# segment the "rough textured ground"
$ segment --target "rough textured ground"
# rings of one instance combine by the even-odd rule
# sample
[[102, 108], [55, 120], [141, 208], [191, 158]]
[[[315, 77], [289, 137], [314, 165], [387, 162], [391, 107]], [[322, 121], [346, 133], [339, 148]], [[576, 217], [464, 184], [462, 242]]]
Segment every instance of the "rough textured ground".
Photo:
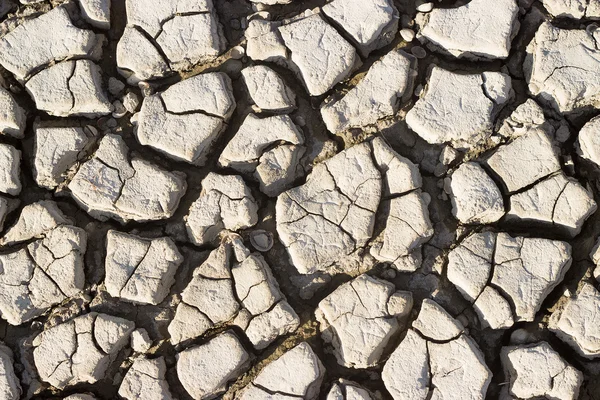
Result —
[[434, 2], [391, 0], [0, 0], [0, 399], [325, 399], [329, 400], [432, 399], [600, 399], [600, 219], [596, 202], [600, 193], [600, 15], [599, 0], [442, 0]]

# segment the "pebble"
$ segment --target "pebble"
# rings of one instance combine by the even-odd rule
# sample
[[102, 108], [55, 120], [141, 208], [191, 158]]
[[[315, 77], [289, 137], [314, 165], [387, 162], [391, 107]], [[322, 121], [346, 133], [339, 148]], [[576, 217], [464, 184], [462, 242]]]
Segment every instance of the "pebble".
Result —
[[433, 9], [433, 3], [431, 2], [426, 2], [428, 3], [423, 3], [417, 6], [416, 8], [418, 12], [420, 12], [427, 13], [432, 11]]
[[414, 30], [406, 28], [401, 30], [400, 29], [400, 34], [403, 40], [407, 41], [405, 42], [410, 42], [414, 40], [415, 36]]
[[427, 53], [424, 48], [423, 48], [419, 46], [415, 46], [411, 48], [411, 53], [416, 57], [419, 59], [422, 59], [426, 57], [427, 55]]
[[231, 54], [230, 52], [232, 58], [238, 60], [236, 59], [240, 59], [245, 56], [245, 51], [244, 47], [240, 46], [236, 46], [231, 50]]

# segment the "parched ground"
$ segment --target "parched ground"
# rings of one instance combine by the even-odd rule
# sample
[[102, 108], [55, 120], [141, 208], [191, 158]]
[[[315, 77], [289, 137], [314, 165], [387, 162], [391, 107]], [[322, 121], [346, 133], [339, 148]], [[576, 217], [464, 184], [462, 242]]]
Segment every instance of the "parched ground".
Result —
[[31, 399], [232, 399], [422, 400], [439, 399], [600, 399], [600, 219], [596, 201], [600, 189], [600, 0], [474, 0], [422, 2], [385, 0], [0, 0], [0, 400]]

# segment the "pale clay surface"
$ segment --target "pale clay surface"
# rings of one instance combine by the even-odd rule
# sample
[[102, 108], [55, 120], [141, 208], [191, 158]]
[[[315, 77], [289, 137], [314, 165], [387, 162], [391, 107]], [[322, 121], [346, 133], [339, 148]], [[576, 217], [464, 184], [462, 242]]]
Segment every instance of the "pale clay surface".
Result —
[[[453, 283], [466, 299], [474, 303], [482, 324], [497, 328], [506, 328], [518, 321], [531, 321], [545, 298], [561, 281], [572, 263], [571, 246], [566, 242], [537, 238], [512, 237], [505, 233], [484, 232], [471, 234], [449, 254], [448, 279]], [[486, 293], [484, 289], [491, 288], [496, 290]], [[493, 298], [497, 303], [488, 304]]]
[[438, 47], [454, 56], [470, 58], [476, 57], [489, 58], [506, 58], [509, 54], [512, 39], [518, 27], [517, 16], [519, 9], [516, 0], [501, 0], [494, 3], [495, 8], [491, 8], [487, 0], [473, 0], [467, 4], [456, 8], [437, 8], [428, 14], [427, 22], [419, 33], [421, 39], [431, 43], [434, 47]]
[[0, 349], [0, 399], [131, 400], [212, 399], [237, 400], [440, 400], [529, 399], [594, 400], [599, 390], [600, 328], [600, 226], [596, 200], [600, 195], [600, 49], [600, 0], [473, 0], [460, 2], [328, 0], [307, 3], [297, 0], [68, 0], [0, 0]]
[[[247, 248], [240, 248], [241, 252], [236, 252], [236, 243], [225, 243], [212, 251], [206, 261], [194, 270], [192, 279], [181, 293], [182, 301], [177, 307], [174, 318], [168, 328], [173, 343], [179, 343], [201, 336], [215, 325], [232, 324], [242, 329], [254, 347], [262, 350], [280, 336], [294, 331], [298, 326], [300, 321], [296, 313], [283, 296], [269, 266], [261, 255], [249, 252]], [[213, 307], [215, 303], [221, 304], [218, 308]]]
[[413, 399], [441, 398], [456, 399], [484, 399], [492, 376], [491, 372], [485, 363], [481, 351], [471, 337], [461, 332], [463, 328], [460, 322], [456, 320], [436, 302], [429, 300], [422, 305], [417, 319], [384, 365], [382, 378], [387, 390], [395, 400], [408, 398]]
[[[582, 373], [564, 361], [558, 353], [553, 350], [547, 342], [542, 342], [537, 344], [522, 346], [511, 346], [503, 348], [501, 354], [504, 368], [510, 378], [509, 393], [520, 398], [533, 398], [539, 396], [563, 400], [573, 400], [578, 398], [579, 391], [583, 378]], [[537, 368], [531, 368], [533, 364]]]
[[600, 96], [600, 77], [595, 73], [600, 63], [600, 52], [596, 44], [597, 38], [592, 29], [588, 31], [583, 29], [569, 30], [557, 28], [546, 22], [541, 25], [534, 38], [527, 47], [527, 56], [525, 60], [524, 68], [531, 93], [557, 110], [562, 113], [575, 113], [581, 108], [588, 106], [597, 106]]
[[459, 74], [445, 70], [439, 67], [434, 67], [430, 73], [426, 88], [414, 107], [408, 112], [406, 119], [407, 125], [430, 144], [439, 144], [449, 142], [459, 148], [470, 147], [478, 142], [485, 141], [491, 132], [493, 119], [498, 111], [510, 98], [512, 89], [510, 77], [501, 73], [487, 72], [480, 74]]
[[183, 257], [172, 240], [167, 237], [148, 240], [140, 237], [111, 230], [107, 234], [107, 244], [105, 266], [106, 271], [105, 284], [108, 292], [114, 297], [119, 297], [124, 300], [139, 303], [158, 304], [166, 297], [171, 286], [174, 282], [177, 269], [183, 261]]
[[416, 67], [416, 58], [402, 51], [392, 51], [374, 64], [363, 79], [339, 101], [332, 100], [321, 107], [321, 113], [328, 130], [334, 134], [350, 128], [358, 128], [374, 124], [380, 119], [394, 115], [402, 104], [410, 95], [414, 78], [414, 71]]

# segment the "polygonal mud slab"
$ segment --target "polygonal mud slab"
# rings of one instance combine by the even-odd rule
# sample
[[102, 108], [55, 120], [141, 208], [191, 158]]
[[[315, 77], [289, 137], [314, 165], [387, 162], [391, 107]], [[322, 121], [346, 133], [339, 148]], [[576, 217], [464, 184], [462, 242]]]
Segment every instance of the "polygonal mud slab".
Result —
[[111, 296], [136, 303], [149, 304], [160, 304], [168, 294], [170, 288], [175, 281], [175, 275], [179, 266], [183, 261], [183, 257], [170, 237], [148, 239], [111, 230], [107, 234], [107, 253], [105, 263], [105, 283], [107, 290]]
[[55, 326], [42, 332], [33, 341], [33, 356], [37, 370], [41, 379], [60, 389], [83, 382], [94, 383], [105, 378], [105, 373], [114, 359], [129, 340], [129, 334], [134, 330], [134, 322], [104, 314], [93, 312]]
[[178, 344], [201, 336], [213, 327], [232, 324], [243, 330], [255, 349], [264, 349], [276, 339], [281, 336], [295, 331], [300, 321], [295, 311], [287, 302], [263, 257], [257, 253], [251, 254], [239, 241], [235, 240], [226, 242], [211, 252], [206, 261], [194, 270], [192, 279], [181, 293], [181, 303], [178, 304], [175, 315], [168, 328], [172, 344]]
[[338, 100], [328, 99], [321, 107], [321, 113], [328, 130], [333, 133], [339, 133], [351, 128], [358, 128], [374, 124], [380, 119], [395, 115], [401, 104], [408, 100], [412, 95], [412, 86], [416, 72], [416, 58], [400, 50], [393, 50], [373, 64], [364, 78], [342, 98]]
[[527, 48], [527, 56], [523, 67], [529, 87], [531, 93], [561, 113], [576, 113], [589, 106], [597, 107], [600, 99], [600, 51], [597, 46], [597, 34], [593, 27], [589, 29], [561, 29], [545, 21], [539, 28], [535, 36]]
[[349, 43], [330, 25], [318, 13], [279, 27], [278, 29], [284, 44], [291, 53], [290, 62], [294, 69], [298, 71], [298, 75], [305, 85], [310, 95], [319, 96], [325, 93], [335, 85], [345, 79], [361, 62], [355, 48]]
[[367, 368], [377, 365], [389, 341], [399, 330], [406, 316], [408, 316], [412, 307], [412, 296], [410, 292], [395, 291], [393, 284], [367, 275], [362, 275], [354, 280], [341, 285], [331, 294], [320, 302], [315, 315], [320, 323], [321, 338], [331, 344], [338, 363], [346, 367], [359, 368]]
[[516, 0], [502, 0], [494, 2], [492, 8], [487, 0], [473, 0], [468, 3], [459, 7], [443, 8], [437, 8], [425, 16], [426, 22], [418, 35], [420, 40], [430, 45], [433, 49], [448, 53], [456, 57], [475, 58], [507, 58], [511, 48], [511, 42], [519, 27], [518, 16], [519, 8]]
[[[143, 221], [162, 219], [170, 217], [175, 211], [186, 189], [185, 175], [178, 172], [168, 172], [149, 162], [136, 157], [130, 159], [128, 155], [128, 149], [122, 138], [117, 135], [109, 134], [102, 139], [98, 148], [93, 157], [87, 161], [80, 167], [68, 186], [74, 199], [92, 216], [101, 220], [113, 218], [123, 222], [130, 220]], [[148, 186], [153, 188], [152, 192], [147, 191]]]
[[56, 7], [55, 9], [36, 18], [26, 20], [8, 34], [0, 38], [0, 65], [16, 75], [17, 79], [23, 80], [39, 68], [48, 66], [53, 62], [61, 61], [70, 58], [92, 56], [96, 52], [99, 41], [93, 31], [82, 29], [74, 26], [65, 7]]
[[258, 375], [241, 393], [238, 398], [242, 400], [270, 397], [270, 393], [277, 393], [282, 399], [301, 398], [309, 400], [317, 399], [325, 371], [323, 365], [311, 347], [306, 342], [302, 342], [262, 369]]
[[503, 347], [501, 353], [502, 361], [506, 376], [510, 378], [508, 392], [512, 395], [524, 399], [540, 397], [551, 398], [562, 400], [573, 400], [578, 398], [579, 390], [583, 380], [582, 373], [564, 361], [560, 355], [550, 347], [547, 341], [528, 345]]
[[571, 246], [566, 242], [537, 238], [513, 237], [505, 233], [483, 232], [470, 235], [448, 254], [447, 276], [467, 300], [474, 303], [475, 310], [479, 315], [481, 325], [495, 329], [508, 328], [518, 321], [532, 321], [547, 295], [560, 283], [571, 264]]
[[484, 399], [492, 376], [491, 372], [485, 363], [483, 355], [474, 340], [462, 331], [462, 325], [434, 301], [423, 302], [416, 325], [407, 331], [406, 335], [385, 363], [382, 374], [383, 381], [387, 389], [395, 400], [410, 398], [415, 399], [440, 398], [449, 399]]
[[200, 74], [175, 84], [163, 92], [145, 98], [139, 115], [135, 132], [138, 141], [143, 145], [147, 145], [177, 160], [182, 160], [200, 166], [204, 164], [212, 145], [226, 127], [226, 123], [237, 105], [233, 96], [230, 77], [223, 73], [212, 73]]
[[450, 143], [459, 148], [469, 148], [486, 140], [490, 136], [494, 120], [499, 111], [512, 95], [511, 80], [509, 76], [498, 72], [486, 72], [479, 74], [466, 74], [453, 72], [434, 66], [430, 73], [427, 85], [416, 104], [406, 115], [406, 121], [409, 127], [430, 144]]
[[249, 355], [233, 332], [227, 331], [211, 339], [204, 344], [186, 349], [177, 355], [177, 375], [183, 386], [190, 396], [196, 400], [215, 397], [226, 390], [228, 382], [240, 376], [248, 367]]

